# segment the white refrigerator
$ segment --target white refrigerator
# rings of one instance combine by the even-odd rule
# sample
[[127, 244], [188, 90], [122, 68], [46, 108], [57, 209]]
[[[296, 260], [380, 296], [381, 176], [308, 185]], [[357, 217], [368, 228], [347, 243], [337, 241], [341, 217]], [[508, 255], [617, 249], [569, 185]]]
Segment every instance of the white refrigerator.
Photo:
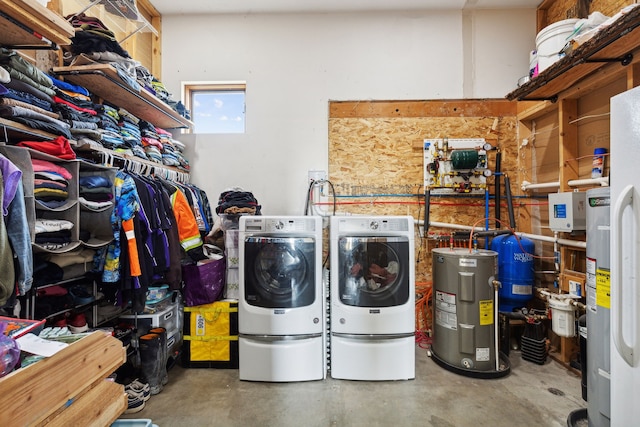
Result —
[[611, 426], [620, 427], [640, 425], [640, 166], [640, 86], [611, 98], [611, 107], [610, 176], [611, 182], [611, 271], [610, 284], [611, 306], [610, 310], [611, 330], [610, 348], [611, 352]]

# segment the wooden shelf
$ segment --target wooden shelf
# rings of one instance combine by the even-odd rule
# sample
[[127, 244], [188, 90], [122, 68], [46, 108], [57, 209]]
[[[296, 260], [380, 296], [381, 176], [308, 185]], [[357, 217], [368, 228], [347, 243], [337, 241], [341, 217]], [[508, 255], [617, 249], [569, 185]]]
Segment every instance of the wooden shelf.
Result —
[[46, 49], [55, 48], [59, 45], [69, 45], [75, 33], [73, 27], [61, 16], [43, 6], [35, 0], [1, 0], [0, 5], [0, 45], [12, 48]]
[[543, 71], [529, 82], [506, 95], [507, 100], [530, 101], [557, 100], [560, 93], [576, 84], [608, 64], [620, 69], [625, 66], [640, 61], [640, 7], [635, 7], [607, 27], [601, 30], [590, 39], [576, 48], [570, 53]]
[[70, 82], [87, 88], [90, 92], [110, 103], [123, 108], [135, 116], [151, 123], [158, 127], [167, 129], [176, 128], [191, 128], [194, 124], [180, 115], [167, 104], [145, 90], [135, 90], [120, 78], [115, 68], [107, 64], [93, 64], [68, 67], [54, 67], [53, 72]]
[[33, 139], [45, 141], [48, 140], [52, 140], [58, 137], [58, 135], [32, 128], [17, 122], [15, 122], [5, 118], [0, 118], [0, 141], [7, 142], [14, 140], [20, 140]]

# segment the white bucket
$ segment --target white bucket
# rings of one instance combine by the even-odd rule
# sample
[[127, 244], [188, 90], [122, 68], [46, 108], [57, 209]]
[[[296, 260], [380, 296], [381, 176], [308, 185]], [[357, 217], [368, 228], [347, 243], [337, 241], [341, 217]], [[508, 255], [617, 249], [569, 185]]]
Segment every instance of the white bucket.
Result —
[[560, 53], [573, 34], [575, 24], [580, 19], [566, 19], [550, 25], [541, 30], [536, 37], [536, 48], [538, 60], [538, 72], [541, 72], [560, 59], [565, 55]]
[[562, 337], [571, 337], [575, 336], [575, 309], [571, 303], [571, 299], [560, 299], [552, 297], [548, 297], [548, 302], [551, 309], [552, 328], [553, 332]]

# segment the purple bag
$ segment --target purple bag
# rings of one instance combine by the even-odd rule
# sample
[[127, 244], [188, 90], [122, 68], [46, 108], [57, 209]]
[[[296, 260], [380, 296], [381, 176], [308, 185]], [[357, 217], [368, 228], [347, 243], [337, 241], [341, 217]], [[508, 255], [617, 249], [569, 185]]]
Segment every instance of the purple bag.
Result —
[[217, 260], [211, 260], [200, 265], [182, 265], [182, 274], [184, 283], [183, 292], [185, 306], [192, 307], [211, 303], [219, 299], [225, 285], [226, 269], [225, 257]]

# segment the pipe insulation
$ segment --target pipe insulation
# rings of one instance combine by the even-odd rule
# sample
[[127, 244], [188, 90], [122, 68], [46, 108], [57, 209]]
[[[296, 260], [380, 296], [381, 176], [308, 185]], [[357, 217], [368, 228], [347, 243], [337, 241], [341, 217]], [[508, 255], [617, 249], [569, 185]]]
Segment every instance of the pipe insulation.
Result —
[[579, 179], [573, 180], [569, 180], [568, 183], [569, 186], [573, 186], [592, 185], [597, 184], [603, 187], [605, 187], [609, 185], [609, 177], [598, 177], [600, 178]]
[[512, 194], [511, 195], [510, 179], [506, 174], [504, 178], [505, 189], [505, 193], [507, 201], [510, 226], [514, 230], [516, 227], [515, 216], [514, 214]]
[[557, 188], [561, 185], [559, 181], [543, 183], [536, 183], [538, 184], [531, 183], [525, 180], [523, 180], [521, 185], [521, 189], [524, 191], [536, 189], [544, 189]]

